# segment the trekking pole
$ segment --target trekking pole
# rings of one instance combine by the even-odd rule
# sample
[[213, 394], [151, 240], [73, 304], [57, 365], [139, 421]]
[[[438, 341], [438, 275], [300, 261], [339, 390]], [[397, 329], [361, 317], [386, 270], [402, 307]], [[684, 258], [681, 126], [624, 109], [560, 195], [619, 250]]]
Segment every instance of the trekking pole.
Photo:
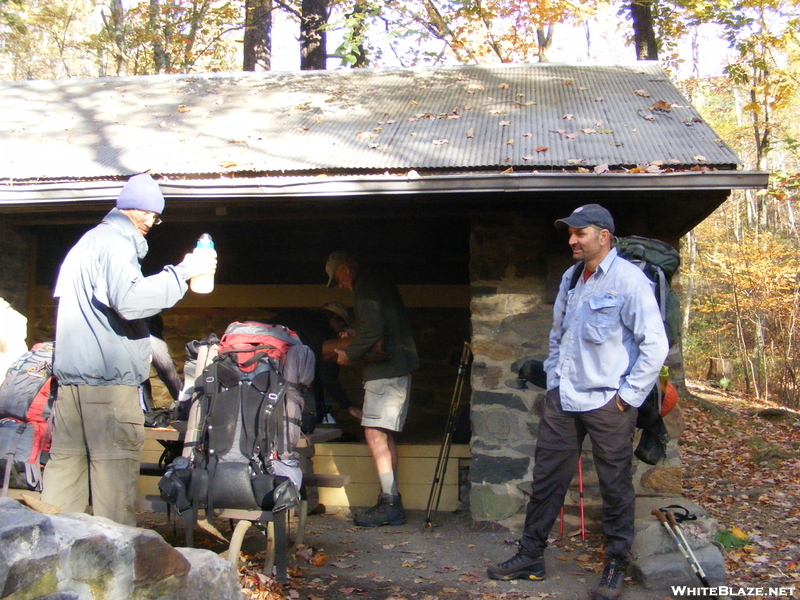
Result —
[[459, 365], [456, 382], [445, 429], [445, 433], [438, 457], [433, 480], [428, 500], [425, 519], [425, 528], [433, 527], [432, 514], [438, 512], [444, 477], [446, 472], [452, 440], [452, 435], [455, 428], [460, 401], [463, 389], [463, 385], [470, 356], [470, 345], [465, 341]]
[[682, 541], [690, 558], [690, 564], [695, 569], [695, 573], [705, 587], [711, 587], [709, 582], [700, 564], [686, 538], [681, 527], [675, 518], [674, 512], [670, 510], [666, 510], [666, 518], [674, 531], [676, 532]]
[[705, 587], [710, 587], [710, 586], [698, 563], [697, 568], [695, 567], [696, 557], [694, 562], [687, 551], [688, 544], [684, 545], [684, 544], [673, 529], [671, 528], [667, 518], [661, 510], [657, 509], [653, 509], [651, 512], [665, 528], [688, 563]]
[[582, 456], [579, 452], [578, 461], [579, 494], [580, 514], [580, 525], [581, 539], [585, 541], [585, 532], [586, 534], [585, 525], [584, 494], [583, 479]]

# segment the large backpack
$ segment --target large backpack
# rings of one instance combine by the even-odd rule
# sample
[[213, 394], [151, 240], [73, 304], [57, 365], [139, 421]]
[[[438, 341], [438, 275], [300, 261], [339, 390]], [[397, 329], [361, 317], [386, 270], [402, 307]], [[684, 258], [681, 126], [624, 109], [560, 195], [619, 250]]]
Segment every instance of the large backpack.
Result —
[[[194, 409], [197, 413], [197, 440], [185, 440], [194, 446], [190, 455], [175, 459], [159, 484], [162, 498], [172, 504], [189, 525], [195, 521], [198, 509], [203, 508], [210, 517], [214, 510], [227, 508], [279, 512], [297, 505], [302, 479], [296, 447], [300, 437], [300, 426], [304, 391], [313, 382], [315, 361], [313, 353], [292, 331], [282, 326], [250, 322], [233, 322], [220, 340], [218, 354], [195, 381]], [[187, 544], [191, 545], [191, 526], [186, 526]]]
[[41, 468], [48, 461], [51, 436], [51, 416], [57, 388], [52, 371], [53, 365], [54, 343], [42, 342], [35, 345], [9, 367], [6, 377], [0, 386], [0, 472], [3, 478], [2, 496], [6, 495], [9, 487], [41, 490]]

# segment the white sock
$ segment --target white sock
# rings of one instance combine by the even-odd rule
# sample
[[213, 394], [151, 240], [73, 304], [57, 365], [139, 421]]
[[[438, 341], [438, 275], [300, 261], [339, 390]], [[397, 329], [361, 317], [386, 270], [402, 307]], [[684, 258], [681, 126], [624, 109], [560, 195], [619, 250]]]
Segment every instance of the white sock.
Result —
[[381, 485], [381, 489], [382, 493], [391, 495], [396, 497], [397, 493], [397, 488], [395, 472], [393, 471], [383, 473], [378, 473]]

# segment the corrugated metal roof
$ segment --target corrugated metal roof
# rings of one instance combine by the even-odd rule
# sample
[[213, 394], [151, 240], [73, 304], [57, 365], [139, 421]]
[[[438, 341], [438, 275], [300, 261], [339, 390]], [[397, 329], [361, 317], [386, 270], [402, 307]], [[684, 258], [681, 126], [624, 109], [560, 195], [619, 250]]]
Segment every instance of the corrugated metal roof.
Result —
[[12, 82], [0, 84], [0, 100], [4, 115], [0, 131], [0, 180], [103, 178], [125, 176], [147, 170], [170, 176], [244, 172], [246, 177], [254, 174], [379, 173], [386, 171], [495, 171], [499, 168], [557, 170], [606, 164], [626, 167], [653, 162], [682, 168], [699, 165], [729, 168], [740, 163], [736, 156], [702, 119], [655, 63], [639, 62], [627, 66], [545, 64], [273, 73], [240, 73]]

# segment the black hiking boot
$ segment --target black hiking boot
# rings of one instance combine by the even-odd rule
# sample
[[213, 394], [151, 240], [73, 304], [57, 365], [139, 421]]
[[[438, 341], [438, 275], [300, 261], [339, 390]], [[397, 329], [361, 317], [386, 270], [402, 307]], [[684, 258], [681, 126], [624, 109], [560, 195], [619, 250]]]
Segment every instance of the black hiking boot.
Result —
[[526, 579], [531, 580], [542, 580], [546, 577], [544, 561], [543, 557], [531, 557], [522, 553], [518, 553], [510, 559], [487, 568], [488, 578], [498, 580]]
[[621, 559], [613, 557], [609, 557], [606, 561], [599, 585], [599, 586], [592, 591], [591, 600], [615, 600], [621, 597], [623, 590], [625, 573], [627, 569], [627, 562]]
[[406, 523], [406, 516], [400, 495], [394, 496], [384, 493], [380, 493], [377, 504], [373, 507], [369, 508], [355, 516], [354, 520], [354, 524], [361, 527], [376, 527], [388, 525], [393, 526], [402, 525]]

